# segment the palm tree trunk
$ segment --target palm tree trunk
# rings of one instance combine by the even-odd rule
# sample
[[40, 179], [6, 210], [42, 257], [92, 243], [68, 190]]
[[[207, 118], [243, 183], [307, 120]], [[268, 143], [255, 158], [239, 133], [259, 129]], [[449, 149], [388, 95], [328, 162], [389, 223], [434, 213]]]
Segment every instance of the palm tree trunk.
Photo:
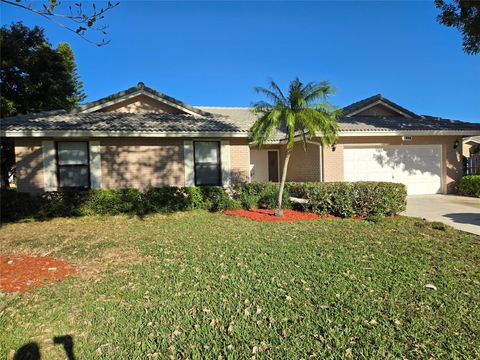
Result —
[[276, 210], [275, 211], [275, 216], [277, 216], [282, 217], [283, 215], [282, 202], [284, 189], [286, 178], [288, 165], [291, 153], [291, 149], [287, 149], [285, 155], [285, 160], [282, 172], [282, 176], [280, 186], [278, 198], [278, 206]]

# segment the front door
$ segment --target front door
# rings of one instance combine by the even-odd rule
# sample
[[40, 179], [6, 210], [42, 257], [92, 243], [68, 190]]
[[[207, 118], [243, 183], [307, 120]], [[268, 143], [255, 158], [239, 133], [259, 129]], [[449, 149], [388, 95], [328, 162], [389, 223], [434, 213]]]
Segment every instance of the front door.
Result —
[[278, 151], [268, 151], [268, 180], [274, 182], [278, 182], [279, 180], [279, 172], [278, 155]]

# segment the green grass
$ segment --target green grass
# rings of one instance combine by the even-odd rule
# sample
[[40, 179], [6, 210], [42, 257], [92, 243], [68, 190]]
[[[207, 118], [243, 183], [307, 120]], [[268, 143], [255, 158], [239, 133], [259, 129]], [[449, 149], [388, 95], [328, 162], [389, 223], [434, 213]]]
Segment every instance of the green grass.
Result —
[[[37, 289], [9, 303], [0, 315], [0, 359], [10, 355], [24, 344], [34, 341], [41, 347], [42, 359], [62, 359], [66, 356], [61, 347], [52, 343], [53, 336], [73, 335], [75, 353], [78, 359], [218, 358], [233, 359], [254, 357], [282, 359], [311, 358], [480, 358], [480, 238], [412, 218], [390, 218], [377, 221], [325, 220], [291, 223], [262, 223], [205, 212], [190, 212], [146, 217], [87, 217], [5, 225], [0, 231], [0, 246], [3, 253], [45, 255], [64, 258], [79, 268], [79, 274], [62, 282]], [[425, 284], [434, 284], [438, 290], [427, 289]]]

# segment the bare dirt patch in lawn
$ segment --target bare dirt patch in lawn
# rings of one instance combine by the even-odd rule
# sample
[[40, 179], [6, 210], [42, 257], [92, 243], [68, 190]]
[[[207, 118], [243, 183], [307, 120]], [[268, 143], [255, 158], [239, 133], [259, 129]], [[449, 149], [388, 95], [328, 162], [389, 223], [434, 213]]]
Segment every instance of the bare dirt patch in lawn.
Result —
[[100, 281], [106, 276], [106, 272], [110, 269], [113, 269], [113, 274], [118, 274], [128, 272], [128, 267], [132, 265], [143, 264], [147, 263], [151, 260], [150, 256], [142, 257], [136, 249], [132, 248], [109, 248], [100, 252], [100, 254], [92, 258], [76, 261], [75, 264], [81, 278], [96, 281]]
[[68, 264], [65, 260], [57, 259], [49, 257], [34, 257], [5, 255], [0, 255], [0, 291], [15, 292], [25, 292], [32, 288], [52, 283], [61, 280], [67, 276], [72, 275], [76, 273], [76, 269]]

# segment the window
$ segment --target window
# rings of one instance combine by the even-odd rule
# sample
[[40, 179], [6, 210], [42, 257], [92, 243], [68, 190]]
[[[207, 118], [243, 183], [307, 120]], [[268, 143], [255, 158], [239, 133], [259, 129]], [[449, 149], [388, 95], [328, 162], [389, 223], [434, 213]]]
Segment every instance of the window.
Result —
[[89, 159], [88, 142], [57, 142], [57, 157], [58, 179], [60, 188], [73, 188], [84, 189], [89, 188], [89, 179], [90, 175], [89, 170]]
[[221, 185], [220, 174], [220, 149], [219, 142], [215, 141], [199, 141], [194, 143], [194, 153], [195, 175], [195, 185]]

